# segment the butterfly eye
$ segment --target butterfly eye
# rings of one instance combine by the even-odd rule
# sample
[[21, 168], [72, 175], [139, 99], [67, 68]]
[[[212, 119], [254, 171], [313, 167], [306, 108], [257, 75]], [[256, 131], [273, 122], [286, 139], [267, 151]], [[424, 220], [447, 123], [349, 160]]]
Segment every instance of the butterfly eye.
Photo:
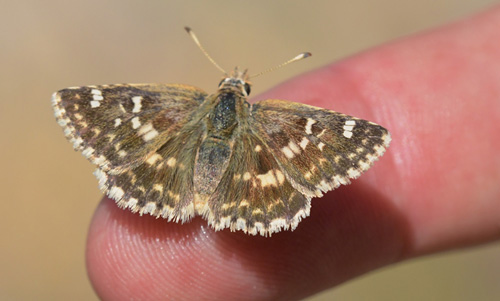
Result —
[[245, 83], [244, 87], [247, 95], [249, 95], [251, 91], [251, 86], [247, 83]]

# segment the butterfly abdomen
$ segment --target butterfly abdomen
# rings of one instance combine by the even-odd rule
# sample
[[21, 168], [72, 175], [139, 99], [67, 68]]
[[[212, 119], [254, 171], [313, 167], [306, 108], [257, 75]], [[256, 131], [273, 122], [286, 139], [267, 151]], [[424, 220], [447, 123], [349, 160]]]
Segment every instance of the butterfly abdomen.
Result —
[[238, 124], [238, 116], [237, 111], [240, 106], [245, 100], [235, 92], [230, 90], [222, 90], [214, 96], [214, 106], [212, 110], [206, 117], [204, 121], [206, 125], [206, 132], [197, 153], [194, 171], [193, 183], [196, 197], [195, 200], [195, 207], [201, 215], [208, 199], [213, 193], [219, 184], [222, 177], [226, 171], [232, 152], [232, 148], [234, 137], [234, 132]]

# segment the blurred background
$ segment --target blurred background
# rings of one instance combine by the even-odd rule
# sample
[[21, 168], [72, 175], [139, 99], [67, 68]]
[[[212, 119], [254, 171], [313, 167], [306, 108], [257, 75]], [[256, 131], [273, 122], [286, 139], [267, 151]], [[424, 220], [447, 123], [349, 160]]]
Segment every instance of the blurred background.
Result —
[[[92, 174], [93, 166], [71, 148], [54, 119], [50, 101], [52, 92], [70, 86], [95, 84], [139, 82], [187, 83], [214, 92], [221, 75], [201, 53], [183, 30], [185, 24], [192, 27], [206, 48], [224, 69], [230, 69], [237, 65], [250, 68], [253, 73], [278, 64], [304, 50], [314, 53], [312, 58], [254, 80], [253, 96], [290, 77], [352, 55], [388, 41], [448, 23], [486, 9], [497, 1], [435, 0], [431, 1], [397, 0], [362, 1], [358, 0], [316, 1], [281, 0], [225, 1], [220, 0], [204, 1], [76, 1], [36, 0], [12, 1], [0, 0], [0, 153], [0, 188], [4, 195], [0, 217], [0, 300], [97, 300], [85, 273], [84, 250], [87, 229], [94, 210], [101, 197], [96, 180]], [[309, 300], [500, 300], [500, 243], [465, 250], [450, 252], [418, 259], [376, 271], [334, 289], [309, 298]]]

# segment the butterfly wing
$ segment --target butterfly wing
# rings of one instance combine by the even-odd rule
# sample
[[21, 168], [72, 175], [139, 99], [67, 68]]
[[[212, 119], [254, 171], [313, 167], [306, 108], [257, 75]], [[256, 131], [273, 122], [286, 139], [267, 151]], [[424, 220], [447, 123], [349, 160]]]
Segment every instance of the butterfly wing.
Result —
[[78, 87], [61, 90], [53, 95], [53, 105], [58, 123], [63, 127], [66, 137], [72, 142], [75, 149], [79, 151], [103, 171], [120, 172], [131, 166], [139, 164], [158, 148], [176, 131], [186, 123], [193, 112], [203, 101], [208, 94], [194, 87], [183, 85], [176, 85], [129, 84], [125, 85], [111, 85]]
[[278, 100], [266, 100], [255, 103], [252, 107], [251, 114], [253, 130], [262, 138], [271, 151], [284, 175], [294, 188], [309, 197], [321, 196], [323, 192], [332, 190], [343, 184], [348, 184], [352, 178], [356, 178], [365, 171], [384, 153], [390, 142], [390, 135], [386, 129], [374, 123], [339, 113], [302, 104]]
[[162, 217], [169, 220], [180, 221], [184, 222], [190, 219], [196, 214], [193, 201], [193, 173], [197, 152], [202, 140], [204, 129], [203, 123], [199, 122], [192, 124], [187, 124], [177, 133], [169, 137], [162, 146], [146, 157], [146, 159], [122, 172], [118, 173], [105, 172], [99, 168], [95, 173], [99, 181], [100, 188], [116, 201], [120, 208], [129, 208], [132, 212], [147, 213], [157, 217]]
[[66, 137], [72, 142], [75, 149], [81, 151], [90, 161], [98, 166], [95, 173], [99, 181], [99, 187], [121, 207], [166, 218], [185, 221], [194, 215], [192, 206], [193, 194], [192, 180], [194, 161], [204, 125], [199, 120], [204, 113], [204, 109], [201, 105], [207, 96], [205, 92], [194, 87], [182, 85], [172, 85], [128, 84], [124, 85], [90, 86], [65, 89], [53, 94], [53, 104], [57, 121], [64, 129]]
[[273, 155], [258, 136], [251, 132], [247, 125], [241, 124], [235, 136], [232, 154], [227, 168], [219, 184], [208, 201], [208, 208], [204, 216], [217, 231], [229, 227], [232, 231], [239, 230], [255, 235], [259, 234], [267, 236], [284, 228], [295, 229], [300, 220], [309, 215], [310, 203], [310, 198], [303, 195], [292, 186], [290, 181], [286, 179]]

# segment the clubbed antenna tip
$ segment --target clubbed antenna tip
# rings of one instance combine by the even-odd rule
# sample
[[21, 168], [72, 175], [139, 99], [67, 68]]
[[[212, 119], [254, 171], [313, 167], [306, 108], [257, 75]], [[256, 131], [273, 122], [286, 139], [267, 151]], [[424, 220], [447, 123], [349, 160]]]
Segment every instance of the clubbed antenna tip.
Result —
[[312, 54], [309, 52], [303, 52], [291, 59], [283, 63], [276, 66], [263, 71], [257, 74], [250, 76], [250, 78], [253, 78], [269, 72], [273, 71], [291, 63], [297, 61], [304, 59], [311, 56]]

